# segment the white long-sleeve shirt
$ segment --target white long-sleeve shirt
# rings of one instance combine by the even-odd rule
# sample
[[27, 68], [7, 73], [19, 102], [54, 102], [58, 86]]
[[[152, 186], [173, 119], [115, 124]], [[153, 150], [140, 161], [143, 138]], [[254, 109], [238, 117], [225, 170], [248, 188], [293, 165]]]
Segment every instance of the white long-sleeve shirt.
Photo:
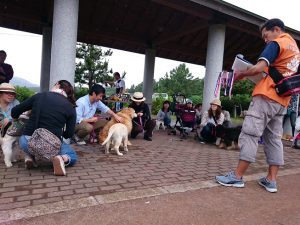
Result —
[[225, 114], [221, 113], [219, 119], [217, 120], [217, 124], [215, 122], [212, 116], [211, 119], [208, 114], [208, 111], [205, 111], [202, 117], [201, 124], [200, 126], [203, 127], [206, 125], [208, 124], [206, 123], [211, 123], [215, 125], [221, 125], [223, 124], [224, 120], [224, 115]]

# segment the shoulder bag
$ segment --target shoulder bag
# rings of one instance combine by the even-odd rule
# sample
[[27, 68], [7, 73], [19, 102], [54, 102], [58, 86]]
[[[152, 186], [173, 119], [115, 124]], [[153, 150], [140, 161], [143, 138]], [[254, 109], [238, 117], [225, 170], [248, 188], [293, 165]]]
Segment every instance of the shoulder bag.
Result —
[[34, 156], [36, 161], [51, 161], [53, 157], [54, 157], [59, 154], [61, 147], [62, 142], [60, 138], [59, 138], [54, 134], [45, 128], [38, 128], [38, 122], [40, 117], [40, 113], [41, 103], [43, 99], [44, 95], [41, 98], [38, 106], [36, 124], [36, 128], [32, 135], [28, 141], [28, 149], [30, 154]]

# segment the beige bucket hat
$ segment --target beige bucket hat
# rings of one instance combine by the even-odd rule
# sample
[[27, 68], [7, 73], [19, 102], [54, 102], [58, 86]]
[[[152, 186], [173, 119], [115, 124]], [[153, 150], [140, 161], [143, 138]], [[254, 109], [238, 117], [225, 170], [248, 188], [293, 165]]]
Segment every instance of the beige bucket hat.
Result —
[[209, 103], [212, 105], [216, 105], [220, 107], [221, 107], [221, 101], [219, 99], [215, 99], [211, 101], [213, 102]]

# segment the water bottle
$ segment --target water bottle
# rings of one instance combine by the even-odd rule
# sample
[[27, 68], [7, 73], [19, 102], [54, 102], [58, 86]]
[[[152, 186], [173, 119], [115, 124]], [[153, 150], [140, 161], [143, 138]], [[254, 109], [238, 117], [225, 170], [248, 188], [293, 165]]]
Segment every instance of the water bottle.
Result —
[[119, 112], [120, 110], [120, 102], [116, 102], [116, 112]]

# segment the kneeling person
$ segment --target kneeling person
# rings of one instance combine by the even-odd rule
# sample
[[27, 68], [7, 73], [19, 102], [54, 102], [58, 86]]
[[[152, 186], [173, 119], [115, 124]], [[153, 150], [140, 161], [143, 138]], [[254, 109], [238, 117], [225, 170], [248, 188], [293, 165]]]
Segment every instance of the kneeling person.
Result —
[[[67, 80], [59, 80], [54, 86], [50, 92], [39, 93], [31, 97], [20, 104], [12, 108], [11, 115], [13, 119], [17, 119], [24, 112], [31, 110], [31, 114], [24, 128], [23, 134], [20, 138], [19, 143], [21, 148], [25, 154], [25, 168], [30, 169], [35, 163], [35, 158], [34, 151], [29, 147], [28, 143], [35, 130], [39, 128], [43, 128], [46, 129], [61, 140], [62, 140], [62, 137], [67, 138], [73, 137], [76, 119], [75, 102], [73, 87]], [[69, 145], [64, 142], [62, 142], [60, 148], [59, 154], [50, 159], [52, 161], [55, 175], [66, 175], [65, 166], [72, 166], [77, 160], [77, 156], [74, 150]], [[66, 131], [62, 131], [64, 127]]]
[[116, 122], [123, 122], [123, 118], [116, 114], [104, 104], [101, 101], [105, 93], [105, 88], [98, 84], [92, 86], [89, 92], [89, 94], [82, 97], [77, 100], [76, 103], [77, 106], [76, 111], [77, 116], [75, 130], [75, 134], [74, 138], [77, 144], [81, 145], [85, 144], [84, 138], [88, 135], [94, 130], [98, 130], [104, 127], [108, 120], [99, 120], [95, 115], [97, 109], [101, 111], [101, 113], [107, 113], [115, 118]]

